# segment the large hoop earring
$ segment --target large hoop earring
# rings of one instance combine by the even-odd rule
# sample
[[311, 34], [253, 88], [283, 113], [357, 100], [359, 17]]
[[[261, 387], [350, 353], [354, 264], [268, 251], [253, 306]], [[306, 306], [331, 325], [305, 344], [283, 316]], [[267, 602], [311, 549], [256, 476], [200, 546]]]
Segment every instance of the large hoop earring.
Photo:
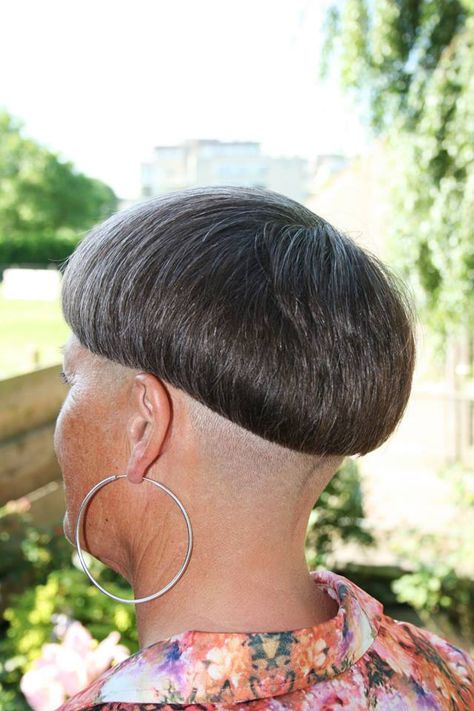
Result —
[[184, 561], [179, 571], [167, 585], [157, 592], [145, 597], [134, 599], [129, 599], [120, 597], [113, 594], [104, 589], [94, 578], [87, 567], [85, 562], [80, 544], [80, 528], [84, 511], [87, 504], [93, 496], [99, 489], [113, 481], [123, 478], [127, 478], [127, 475], [113, 475], [102, 480], [95, 485], [84, 498], [80, 507], [76, 524], [75, 537], [78, 556], [83, 569], [93, 584], [103, 593], [117, 601], [130, 604], [135, 604], [150, 601], [164, 594], [177, 583], [185, 571], [191, 555], [193, 542], [193, 536], [192, 529], [189, 517], [183, 505], [176, 495], [164, 485], [154, 480], [144, 477], [142, 481], [147, 481], [159, 488], [169, 495], [176, 502], [182, 513], [187, 527], [188, 539], [188, 543], [187, 550]]

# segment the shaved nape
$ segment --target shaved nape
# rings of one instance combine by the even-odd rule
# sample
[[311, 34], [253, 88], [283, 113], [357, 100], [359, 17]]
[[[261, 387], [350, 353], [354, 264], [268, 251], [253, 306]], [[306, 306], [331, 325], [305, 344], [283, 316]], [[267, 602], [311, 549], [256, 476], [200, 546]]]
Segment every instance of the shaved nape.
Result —
[[342, 455], [313, 455], [289, 449], [259, 436], [224, 417], [183, 392], [187, 413], [193, 429], [197, 436], [202, 457], [207, 469], [220, 478], [220, 483], [241, 494], [262, 490], [270, 496], [272, 492], [288, 496], [290, 501], [299, 495], [302, 489], [308, 486], [314, 486], [316, 497], [331, 478], [344, 458]]

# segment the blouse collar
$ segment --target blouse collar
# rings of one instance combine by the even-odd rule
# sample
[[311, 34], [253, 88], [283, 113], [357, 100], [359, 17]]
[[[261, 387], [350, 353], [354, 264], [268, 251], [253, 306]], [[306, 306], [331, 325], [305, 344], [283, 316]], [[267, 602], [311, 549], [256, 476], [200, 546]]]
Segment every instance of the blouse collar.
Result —
[[85, 706], [109, 702], [198, 704], [217, 703], [234, 704], [272, 696], [277, 696], [306, 688], [320, 681], [330, 679], [351, 667], [363, 656], [376, 638], [383, 613], [383, 605], [348, 579], [330, 571], [324, 570], [310, 572], [315, 583], [323, 588], [340, 604], [336, 616], [316, 626], [288, 631], [253, 633], [187, 631], [155, 643], [139, 651], [106, 672], [88, 687], [65, 703], [58, 711], [77, 711]]

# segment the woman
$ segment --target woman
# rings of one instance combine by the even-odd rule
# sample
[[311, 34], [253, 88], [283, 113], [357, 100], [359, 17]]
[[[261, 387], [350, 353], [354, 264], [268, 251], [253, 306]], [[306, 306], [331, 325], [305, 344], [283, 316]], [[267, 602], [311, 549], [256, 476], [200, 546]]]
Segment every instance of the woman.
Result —
[[472, 662], [466, 653], [433, 634], [384, 615], [382, 604], [344, 577], [328, 571], [308, 572], [303, 549], [310, 509], [347, 455], [366, 454], [384, 442], [399, 423], [410, 393], [415, 354], [413, 314], [400, 284], [382, 263], [303, 206], [279, 194], [259, 189], [216, 187], [171, 193], [118, 213], [91, 231], [68, 261], [63, 283], [63, 313], [73, 332], [64, 352], [64, 375], [71, 387], [56, 424], [55, 447], [64, 478], [66, 496], [65, 535], [80, 551], [86, 550], [125, 577], [133, 588], [140, 649], [61, 707], [65, 711], [93, 709], [276, 709], [468, 709], [474, 703]]

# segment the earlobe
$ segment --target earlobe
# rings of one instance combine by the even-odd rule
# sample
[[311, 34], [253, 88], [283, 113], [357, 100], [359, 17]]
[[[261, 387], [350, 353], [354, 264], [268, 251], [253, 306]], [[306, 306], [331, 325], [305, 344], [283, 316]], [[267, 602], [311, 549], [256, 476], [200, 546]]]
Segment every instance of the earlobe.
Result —
[[146, 473], [147, 468], [147, 463], [145, 455], [145, 447], [143, 442], [139, 440], [133, 447], [127, 466], [126, 475], [131, 483], [141, 483], [142, 480]]

